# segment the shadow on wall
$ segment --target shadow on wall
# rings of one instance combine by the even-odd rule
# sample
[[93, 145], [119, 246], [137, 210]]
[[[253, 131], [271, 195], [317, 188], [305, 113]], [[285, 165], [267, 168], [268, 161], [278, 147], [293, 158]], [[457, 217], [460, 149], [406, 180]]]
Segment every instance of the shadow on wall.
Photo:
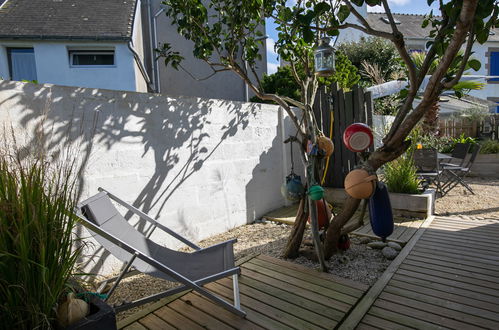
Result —
[[[190, 98], [180, 98], [172, 99], [157, 95], [44, 85], [3, 81], [0, 86], [6, 96], [0, 99], [0, 109], [7, 109], [9, 119], [14, 126], [14, 131], [25, 136], [25, 148], [44, 148], [56, 158], [62, 147], [77, 147], [81, 163], [80, 187], [84, 187], [88, 194], [94, 194], [88, 188], [117, 180], [121, 177], [130, 177], [127, 169], [133, 168], [137, 160], [149, 157], [155, 160], [150, 169], [138, 169], [130, 175], [135, 179], [121, 186], [125, 191], [115, 191], [120, 195], [137, 196], [132, 205], [157, 218], [166, 211], [167, 203], [175, 192], [192, 176], [202, 168], [226, 139], [247, 128], [258, 107], [236, 102]], [[98, 247], [90, 257], [99, 256], [100, 261], [89, 269], [89, 273], [97, 273], [109, 254]], [[178, 214], [178, 225], [175, 229], [189, 236], [189, 230], [193, 230], [180, 210]], [[105, 166], [109, 177], [100, 177], [99, 182], [87, 183], [100, 169]], [[135, 225], [139, 230], [148, 231], [146, 223], [138, 221]], [[213, 120], [221, 122], [216, 129], [209, 127]], [[141, 187], [131, 185], [143, 180], [145, 184]], [[119, 142], [122, 149], [111, 148]], [[226, 111], [215, 113], [221, 106]], [[128, 220], [132, 214], [127, 214]]]
[[[291, 135], [295, 135], [296, 131], [291, 120], [282, 109], [279, 109], [278, 115], [277, 126], [268, 128], [276, 131], [275, 137], [272, 141], [270, 148], [262, 153], [259, 157], [258, 163], [252, 172], [252, 177], [246, 186], [246, 209], [248, 221], [261, 218], [265, 213], [282, 206], [286, 203], [280, 191], [282, 185], [285, 181], [285, 177], [289, 174], [291, 168], [290, 161], [289, 144], [284, 144], [283, 140], [287, 139]], [[301, 175], [303, 167], [300, 160], [299, 151], [295, 144], [294, 149], [295, 172]]]

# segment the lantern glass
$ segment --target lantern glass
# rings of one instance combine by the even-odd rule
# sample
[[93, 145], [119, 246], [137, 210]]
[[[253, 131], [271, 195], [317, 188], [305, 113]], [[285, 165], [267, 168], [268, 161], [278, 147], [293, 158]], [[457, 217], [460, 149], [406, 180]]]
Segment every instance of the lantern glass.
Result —
[[325, 37], [321, 39], [320, 44], [315, 53], [315, 73], [319, 76], [330, 76], [334, 71], [335, 60], [334, 57], [334, 49], [329, 45], [330, 39]]

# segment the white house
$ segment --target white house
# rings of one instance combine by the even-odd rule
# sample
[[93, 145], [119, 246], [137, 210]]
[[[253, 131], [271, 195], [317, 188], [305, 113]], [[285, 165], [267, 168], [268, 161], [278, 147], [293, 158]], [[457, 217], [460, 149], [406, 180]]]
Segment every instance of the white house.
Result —
[[[145, 92], [159, 92], [171, 95], [182, 95], [243, 101], [247, 99], [247, 89], [240, 79], [231, 73], [218, 74], [204, 81], [196, 81], [185, 72], [166, 68], [161, 59], [157, 60], [154, 50], [160, 43], [169, 42], [186, 57], [184, 65], [195, 77], [205, 77], [209, 71], [207, 65], [192, 56], [192, 44], [180, 37], [165, 15], [159, 0], [35, 0], [0, 0], [0, 78], [14, 80], [35, 80], [41, 83], [49, 83], [61, 85]], [[258, 64], [260, 74], [266, 73], [266, 57]]]
[[[499, 78], [490, 78], [490, 76], [499, 76], [499, 29], [494, 29], [487, 42], [482, 45], [475, 43], [473, 47], [473, 57], [479, 60], [482, 64], [480, 70], [476, 72], [471, 70], [468, 73], [470, 77], [462, 79], [471, 79], [480, 81], [485, 83], [485, 87], [481, 90], [471, 91], [469, 94], [475, 97], [495, 102], [499, 104]], [[431, 27], [422, 28], [421, 25], [425, 15], [403, 14], [395, 14], [394, 12], [393, 16], [400, 31], [404, 36], [407, 48], [411, 51], [422, 51], [426, 50], [426, 43], [432, 39], [428, 37]], [[391, 32], [391, 28], [385, 13], [368, 13], [364, 4], [364, 7], [359, 8], [359, 12], [363, 15], [372, 28], [376, 30]], [[369, 36], [358, 30], [352, 29], [347, 29], [338, 36], [336, 42], [337, 44], [345, 42], [358, 41], [363, 37]], [[347, 20], [356, 21], [352, 14]], [[499, 105], [496, 110], [499, 114]]]

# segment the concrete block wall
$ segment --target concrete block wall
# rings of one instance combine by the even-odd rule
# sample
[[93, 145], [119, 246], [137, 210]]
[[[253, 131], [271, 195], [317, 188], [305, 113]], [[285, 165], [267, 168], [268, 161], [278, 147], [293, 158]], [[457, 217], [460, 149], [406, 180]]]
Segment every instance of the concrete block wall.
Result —
[[[95, 193], [99, 186], [109, 190], [193, 241], [197, 241], [240, 225], [248, 223], [285, 203], [280, 193], [280, 187], [289, 171], [289, 147], [281, 141], [295, 132], [289, 119], [278, 106], [184, 97], [172, 98], [168, 96], [129, 92], [0, 81], [0, 127], [13, 127], [18, 144], [39, 148], [40, 135], [36, 132], [38, 123], [43, 123], [45, 135], [44, 147], [55, 154], [58, 149], [71, 145], [73, 150], [78, 146], [78, 157], [83, 167], [81, 200]], [[108, 273], [121, 265], [96, 245], [87, 253], [94, 256], [85, 270], [96, 273]], [[157, 230], [152, 238], [172, 248], [179, 248], [178, 242], [162, 235]], [[130, 223], [141, 229], [147, 229], [148, 225], [131, 218]]]

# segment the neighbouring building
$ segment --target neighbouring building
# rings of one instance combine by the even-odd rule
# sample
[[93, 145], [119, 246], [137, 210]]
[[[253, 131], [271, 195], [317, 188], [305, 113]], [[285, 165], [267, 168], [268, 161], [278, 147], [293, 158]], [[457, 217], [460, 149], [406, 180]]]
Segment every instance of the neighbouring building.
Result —
[[[474, 90], [469, 93], [472, 96], [494, 102], [499, 103], [499, 29], [494, 29], [491, 33], [487, 42], [483, 44], [475, 43], [473, 47], [473, 57], [479, 60], [482, 64], [479, 71], [469, 70], [469, 77], [463, 77], [463, 79], [471, 79], [486, 83], [482, 90]], [[394, 13], [393, 16], [399, 30], [404, 36], [406, 46], [409, 51], [425, 51], [427, 42], [431, 40], [428, 36], [431, 30], [430, 26], [422, 29], [421, 25], [425, 15], [405, 14], [398, 14]], [[362, 14], [373, 29], [382, 31], [391, 32], [391, 28], [386, 14], [382, 13], [368, 13], [365, 5], [359, 8], [359, 12]], [[337, 44], [345, 42], [358, 41], [362, 38], [369, 36], [358, 30], [349, 28], [343, 31], [336, 40]], [[347, 19], [353, 22], [357, 23], [356, 18], [352, 16]], [[496, 110], [499, 114], [499, 105]]]
[[[192, 56], [192, 43], [180, 37], [166, 16], [160, 0], [22, 0], [0, 0], [0, 78], [12, 80], [27, 80], [61, 85], [145, 92], [159, 92], [170, 95], [181, 95], [244, 101], [248, 99], [248, 90], [241, 80], [230, 72], [218, 74], [206, 80], [196, 81], [184, 71], [176, 71], [171, 68], [166, 68], [162, 60], [157, 58], [154, 50], [159, 44], [167, 42], [173, 45], [185, 58], [183, 65], [194, 77], [204, 78], [211, 72], [208, 66]], [[260, 75], [266, 72], [266, 56], [258, 66]]]

